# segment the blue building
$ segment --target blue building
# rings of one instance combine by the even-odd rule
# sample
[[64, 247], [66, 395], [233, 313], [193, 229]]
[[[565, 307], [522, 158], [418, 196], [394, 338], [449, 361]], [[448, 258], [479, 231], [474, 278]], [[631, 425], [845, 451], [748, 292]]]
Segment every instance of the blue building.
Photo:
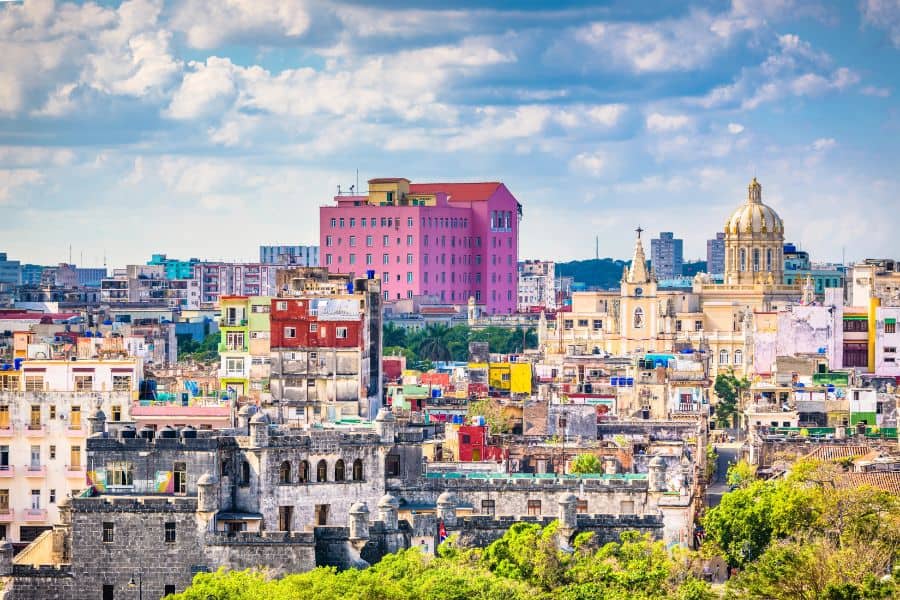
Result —
[[0, 254], [0, 284], [6, 284], [14, 286], [19, 285], [21, 281], [21, 266], [20, 261], [8, 260], [5, 251]]
[[259, 251], [260, 259], [260, 263], [265, 264], [289, 264], [299, 266], [314, 267], [319, 266], [319, 246], [307, 246], [298, 245], [294, 246], [260, 246]]
[[150, 261], [146, 263], [149, 266], [164, 265], [167, 279], [191, 279], [194, 275], [194, 267], [202, 262], [197, 258], [191, 258], [186, 261], [168, 258], [166, 254], [153, 254]]
[[808, 275], [812, 279], [816, 295], [823, 296], [827, 288], [841, 288], [845, 287], [846, 266], [837, 264], [813, 265], [810, 260], [808, 252], [802, 250], [792, 243], [785, 243], [784, 248], [784, 284], [804, 283]]

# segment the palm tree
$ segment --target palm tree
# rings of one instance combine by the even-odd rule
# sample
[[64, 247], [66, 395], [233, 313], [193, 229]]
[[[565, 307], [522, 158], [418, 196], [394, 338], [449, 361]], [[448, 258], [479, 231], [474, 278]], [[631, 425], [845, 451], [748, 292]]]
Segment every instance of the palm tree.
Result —
[[427, 359], [433, 361], [447, 361], [451, 360], [451, 354], [446, 339], [449, 332], [449, 328], [440, 324], [430, 324], [422, 332], [422, 336], [417, 348], [417, 354], [422, 359]]
[[390, 347], [397, 346], [404, 347], [407, 345], [407, 332], [405, 328], [398, 326], [391, 322], [386, 322], [383, 327], [383, 347]]

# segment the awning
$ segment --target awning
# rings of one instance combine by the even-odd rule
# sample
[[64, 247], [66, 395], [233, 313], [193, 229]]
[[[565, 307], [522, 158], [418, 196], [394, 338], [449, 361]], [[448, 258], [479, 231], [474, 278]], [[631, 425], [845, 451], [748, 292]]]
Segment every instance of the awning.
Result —
[[216, 521], [258, 521], [263, 519], [261, 513], [231, 512], [219, 512], [216, 516]]

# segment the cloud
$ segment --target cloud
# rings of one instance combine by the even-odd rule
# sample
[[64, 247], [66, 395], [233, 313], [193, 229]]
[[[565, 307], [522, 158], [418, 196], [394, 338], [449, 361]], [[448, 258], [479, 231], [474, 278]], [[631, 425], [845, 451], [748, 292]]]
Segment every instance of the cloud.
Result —
[[811, 149], [817, 152], [820, 152], [830, 150], [838, 144], [834, 138], [819, 138], [814, 141], [811, 145]]
[[658, 113], [651, 113], [646, 120], [646, 126], [649, 131], [656, 133], [671, 132], [683, 129], [689, 125], [692, 120], [686, 115], [665, 115]]
[[311, 11], [306, 2], [295, 0], [221, 0], [214, 2], [199, 0], [185, 0], [179, 4], [174, 13], [171, 23], [176, 30], [184, 33], [189, 46], [201, 49], [214, 49], [229, 43], [248, 43], [259, 44], [296, 41], [309, 32], [312, 21]]
[[885, 30], [894, 47], [900, 48], [900, 4], [895, 0], [860, 0], [860, 8], [864, 22], [874, 27]]
[[21, 187], [40, 182], [44, 179], [43, 173], [35, 169], [0, 169], [0, 205], [6, 205], [15, 204], [13, 197], [16, 190]]
[[883, 98], [891, 96], [891, 91], [889, 88], [874, 86], [867, 86], [860, 89], [861, 93], [868, 96], [881, 97]]
[[585, 174], [596, 177], [602, 174], [608, 165], [608, 160], [604, 153], [598, 151], [591, 153], [587, 152], [576, 155], [569, 163], [570, 170], [577, 173]]
[[738, 123], [732, 123], [734, 122], [728, 124], [727, 128], [730, 133], [736, 135], [741, 133], [745, 130], [744, 126]]

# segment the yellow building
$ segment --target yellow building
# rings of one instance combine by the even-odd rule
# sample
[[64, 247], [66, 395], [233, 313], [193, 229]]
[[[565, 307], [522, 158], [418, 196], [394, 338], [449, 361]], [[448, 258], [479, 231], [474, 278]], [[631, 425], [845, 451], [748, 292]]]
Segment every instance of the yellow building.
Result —
[[497, 363], [469, 363], [469, 371], [487, 371], [488, 382], [491, 389], [516, 394], [531, 394], [532, 388], [532, 365], [528, 363], [505, 362]]
[[694, 279], [691, 291], [659, 290], [654, 272], [646, 268], [646, 259], [638, 227], [631, 267], [624, 271], [619, 291], [579, 292], [573, 293], [572, 312], [558, 312], [554, 323], [542, 318], [539, 325], [540, 344], [548, 354], [591, 354], [632, 355], [659, 352], [673, 352], [679, 347], [692, 347], [709, 351], [711, 375], [732, 370], [741, 375], [749, 373], [752, 359], [752, 337], [757, 320], [785, 305], [800, 300], [800, 284], [783, 285], [783, 257], [784, 223], [774, 210], [762, 203], [762, 187], [755, 178], [750, 184], [746, 201], [734, 211], [725, 222], [726, 264], [724, 283], [716, 284], [706, 274], [698, 274]]

